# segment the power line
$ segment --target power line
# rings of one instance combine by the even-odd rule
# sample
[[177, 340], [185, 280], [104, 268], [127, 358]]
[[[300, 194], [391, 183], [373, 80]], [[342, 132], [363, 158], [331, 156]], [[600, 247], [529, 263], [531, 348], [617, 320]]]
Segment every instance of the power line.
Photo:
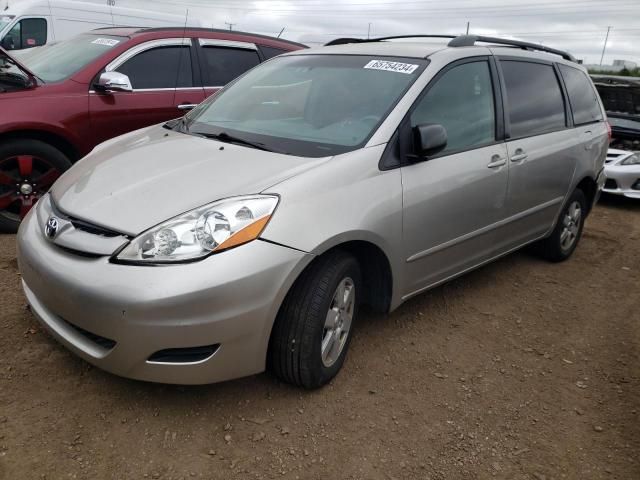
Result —
[[[410, 2], [404, 2], [400, 5], [387, 3], [394, 6], [393, 10], [374, 8], [383, 5], [382, 3], [374, 3], [346, 4], [342, 2], [331, 6], [333, 12], [328, 12], [326, 3], [315, 5], [308, 4], [288, 7], [272, 7], [267, 10], [273, 14], [294, 14], [304, 16], [312, 16], [319, 15], [323, 16], [362, 15], [363, 11], [373, 14], [392, 15], [402, 14], [415, 15], [422, 12], [427, 13], [456, 13], [464, 10], [466, 14], [476, 16], [483, 12], [489, 15], [508, 16], [500, 13], [506, 11], [525, 16], [571, 13], [577, 14], [594, 13], [616, 13], [617, 7], [637, 9], [639, 5], [637, 1], [621, 0], [612, 0], [608, 2], [605, 11], [601, 1], [581, 0], [577, 2], [566, 2], [540, 3], [533, 5], [496, 4], [479, 7], [457, 5], [442, 7], [398, 8]], [[222, 4], [217, 4], [216, 8], [249, 12], [258, 12], [266, 10], [262, 8]], [[170, 0], [156, 0], [156, 2], [174, 5], [186, 5]], [[342, 7], [371, 7], [367, 9], [359, 8], [355, 10], [341, 10]], [[205, 4], [196, 4], [202, 8], [206, 8]], [[560, 12], [555, 9], [566, 9]], [[427, 2], [419, 2], [422, 6]], [[589, 7], [595, 8], [590, 11]]]

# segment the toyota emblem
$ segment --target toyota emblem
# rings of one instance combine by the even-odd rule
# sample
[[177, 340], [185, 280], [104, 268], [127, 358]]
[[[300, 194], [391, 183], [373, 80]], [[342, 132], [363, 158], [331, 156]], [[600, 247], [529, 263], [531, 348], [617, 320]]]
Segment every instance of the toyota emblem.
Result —
[[52, 239], [56, 236], [58, 229], [59, 225], [57, 217], [51, 216], [48, 220], [45, 227], [45, 233], [48, 238]]

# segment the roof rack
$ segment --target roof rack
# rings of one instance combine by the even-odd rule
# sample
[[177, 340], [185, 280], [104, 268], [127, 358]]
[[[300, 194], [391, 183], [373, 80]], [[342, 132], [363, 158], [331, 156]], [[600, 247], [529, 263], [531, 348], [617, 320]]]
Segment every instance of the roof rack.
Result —
[[331, 41], [325, 44], [325, 46], [340, 45], [354, 43], [362, 43], [383, 41], [397, 39], [424, 38], [443, 38], [454, 39], [458, 37], [455, 35], [400, 35], [398, 36], [392, 36], [375, 38], [371, 39], [345, 38], [338, 38]]
[[471, 35], [462, 35], [455, 38], [449, 42], [448, 46], [453, 47], [457, 47], [474, 46], [476, 42], [492, 43], [493, 44], [517, 47], [525, 50], [534, 51], [540, 51], [557, 55], [569, 61], [576, 62], [576, 59], [570, 53], [560, 50], [533, 43], [515, 40], [505, 39], [494, 37]]
[[489, 43], [519, 48], [530, 51], [540, 51], [558, 55], [569, 61], [578, 62], [570, 53], [538, 44], [522, 41], [475, 35], [400, 35], [398, 36], [390, 36], [371, 39], [341, 38], [336, 39], [327, 43], [326, 46], [353, 43], [359, 43], [374, 42], [398, 39], [421, 38], [446, 38], [451, 39], [447, 46], [451, 47], [460, 47], [473, 46], [478, 42]]

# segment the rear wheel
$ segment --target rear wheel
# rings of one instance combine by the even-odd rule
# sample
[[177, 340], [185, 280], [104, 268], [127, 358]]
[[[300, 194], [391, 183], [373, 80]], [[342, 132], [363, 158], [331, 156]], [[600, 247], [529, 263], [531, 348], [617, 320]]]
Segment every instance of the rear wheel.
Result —
[[16, 232], [21, 221], [40, 197], [47, 192], [56, 179], [72, 165], [69, 159], [61, 152], [52, 146], [40, 140], [11, 140], [0, 146], [0, 230], [6, 232]]
[[581, 237], [587, 210], [587, 202], [584, 193], [577, 188], [570, 197], [561, 214], [555, 228], [550, 236], [534, 244], [535, 251], [548, 260], [555, 262], [563, 261], [569, 258], [574, 251]]
[[327, 383], [338, 373], [344, 361], [352, 335], [353, 328], [358, 312], [359, 301], [362, 295], [360, 268], [355, 258], [345, 252], [335, 251], [317, 259], [301, 276], [293, 286], [281, 308], [275, 323], [271, 337], [269, 358], [271, 370], [283, 381], [307, 388], [317, 388]]

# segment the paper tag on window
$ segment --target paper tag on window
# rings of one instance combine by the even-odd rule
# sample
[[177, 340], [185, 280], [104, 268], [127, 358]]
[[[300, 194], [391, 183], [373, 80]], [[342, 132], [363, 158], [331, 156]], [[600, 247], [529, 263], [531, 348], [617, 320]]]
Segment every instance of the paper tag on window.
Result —
[[93, 44], [103, 45], [107, 46], [112, 47], [119, 43], [121, 41], [112, 39], [104, 38], [98, 38], [91, 42]]
[[28, 38], [26, 42], [28, 46], [35, 46], [36, 44], [36, 43], [35, 39], [31, 38]]
[[411, 74], [419, 67], [419, 65], [396, 62], [387, 61], [383, 60], [372, 60], [363, 67], [366, 69], [373, 69], [386, 71], [390, 71], [398, 73]]

